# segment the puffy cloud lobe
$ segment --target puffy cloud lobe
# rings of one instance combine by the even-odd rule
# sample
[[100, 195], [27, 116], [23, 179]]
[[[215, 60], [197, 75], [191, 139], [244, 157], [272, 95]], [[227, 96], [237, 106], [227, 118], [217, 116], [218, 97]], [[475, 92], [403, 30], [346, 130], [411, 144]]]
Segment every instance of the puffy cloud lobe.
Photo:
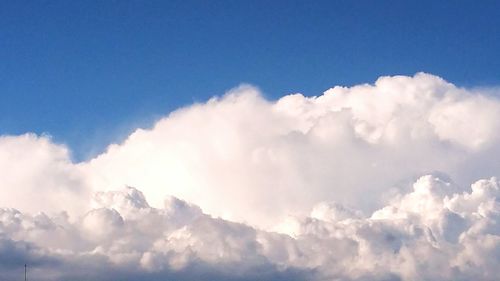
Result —
[[[65, 216], [27, 215], [13, 209], [0, 209], [0, 256], [2, 260], [12, 256], [14, 261], [2, 263], [8, 276], [14, 276], [16, 259], [29, 261], [39, 280], [49, 280], [62, 278], [108, 280], [129, 274], [130, 280], [145, 280], [177, 276], [181, 280], [204, 280], [203, 275], [220, 280], [282, 280], [494, 280], [500, 273], [497, 265], [500, 260], [500, 182], [494, 178], [474, 183], [470, 191], [457, 192], [452, 183], [432, 175], [419, 178], [409, 193], [395, 196], [389, 204], [367, 216], [336, 203], [318, 203], [308, 216], [289, 218], [297, 221], [294, 236], [253, 228], [249, 226], [212, 217], [202, 213], [198, 207], [170, 196], [162, 209], [150, 207], [141, 192], [129, 187], [117, 191], [101, 192], [95, 196], [95, 208], [71, 222]], [[89, 270], [82, 272], [66, 269], [79, 266]]]
[[[251, 280], [252, 275], [264, 280], [295, 280], [302, 278], [299, 270], [291, 268], [279, 270], [263, 256], [259, 254], [259, 245], [256, 241], [257, 230], [245, 225], [213, 218], [205, 214], [196, 206], [172, 197], [167, 198], [164, 209], [157, 209], [149, 206], [141, 192], [133, 188], [127, 187], [122, 190], [96, 194], [94, 201], [95, 208], [74, 220], [58, 216], [50, 217], [42, 213], [35, 215], [24, 214], [17, 210], [5, 208], [0, 210], [0, 258], [19, 257], [4, 265], [14, 265], [13, 268], [5, 268], [8, 276], [14, 276], [20, 265], [27, 261], [39, 280], [47, 280], [71, 278], [81, 280], [88, 278], [99, 280], [113, 280], [118, 276], [127, 275], [134, 280], [162, 278], [170, 276], [183, 280], [190, 280], [189, 275], [199, 281], [205, 275], [224, 279], [239, 280]], [[86, 269], [81, 272], [70, 270], [76, 266]], [[52, 267], [46, 267], [46, 263], [53, 263]]]
[[50, 138], [46, 136], [39, 137], [33, 134], [27, 134], [19, 136], [0, 136], [0, 206], [9, 206], [35, 213], [39, 211], [68, 211], [72, 213], [77, 213], [86, 208], [88, 202], [79, 198], [89, 198], [91, 191], [85, 181], [85, 177], [81, 174], [77, 166], [71, 162], [69, 152], [65, 146], [52, 143]]

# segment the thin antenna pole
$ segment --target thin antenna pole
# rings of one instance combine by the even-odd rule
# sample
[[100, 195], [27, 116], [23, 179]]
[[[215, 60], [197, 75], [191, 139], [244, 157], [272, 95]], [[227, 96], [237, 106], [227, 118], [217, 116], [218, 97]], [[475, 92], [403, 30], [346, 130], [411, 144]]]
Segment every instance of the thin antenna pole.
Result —
[[24, 271], [25, 275], [25, 279], [23, 280], [27, 281], [27, 264], [24, 265], [25, 273]]

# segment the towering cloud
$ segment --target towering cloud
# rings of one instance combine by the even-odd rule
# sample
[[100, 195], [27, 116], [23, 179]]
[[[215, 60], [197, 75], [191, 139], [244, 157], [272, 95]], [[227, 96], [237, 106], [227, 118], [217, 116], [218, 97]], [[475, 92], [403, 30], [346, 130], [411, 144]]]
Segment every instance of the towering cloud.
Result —
[[68, 149], [51, 141], [49, 137], [30, 134], [0, 137], [0, 208], [0, 243], [0, 278], [15, 278], [27, 261], [39, 280], [117, 280], [157, 280], [350, 280], [494, 280], [500, 273], [500, 184], [496, 178], [500, 172], [500, 101], [495, 90], [482, 91], [459, 88], [435, 76], [420, 73], [413, 76], [380, 77], [374, 84], [331, 88], [319, 97], [305, 97], [300, 94], [288, 95], [276, 101], [266, 100], [253, 86], [241, 86], [220, 97], [177, 110], [147, 129], [138, 129], [121, 144], [113, 144], [102, 154], [82, 163], [71, 163]]
[[234, 89], [221, 98], [215, 98], [207, 102], [182, 109], [161, 120], [148, 130], [138, 129], [121, 145], [111, 145], [107, 152], [84, 164], [95, 188], [115, 189], [125, 185], [139, 187], [154, 206], [160, 206], [164, 196], [169, 194], [197, 204], [204, 210], [211, 214], [266, 227], [273, 225], [290, 214], [306, 212], [320, 200], [332, 200], [370, 212], [381, 205], [381, 196], [397, 184], [408, 183], [425, 173], [443, 172], [451, 176], [460, 186], [465, 187], [478, 178], [495, 176], [500, 169], [500, 163], [490, 156], [499, 151], [500, 123], [500, 100], [455, 87], [435, 76], [421, 73], [413, 77], [382, 77], [373, 85], [361, 85], [350, 88], [334, 87], [318, 97], [305, 97], [299, 94], [286, 96], [276, 101], [266, 101], [255, 88], [244, 86]]

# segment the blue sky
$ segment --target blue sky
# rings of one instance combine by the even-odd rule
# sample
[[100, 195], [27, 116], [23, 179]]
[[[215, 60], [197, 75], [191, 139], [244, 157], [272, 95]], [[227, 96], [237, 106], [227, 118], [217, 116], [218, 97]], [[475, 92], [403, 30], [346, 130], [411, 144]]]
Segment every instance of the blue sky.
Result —
[[1, 1], [0, 6], [0, 134], [49, 133], [58, 142], [66, 143], [73, 149], [76, 159], [82, 159], [103, 149], [108, 143], [119, 140], [136, 127], [150, 125], [156, 119], [181, 106], [208, 99], [244, 82], [258, 85], [270, 100], [292, 92], [316, 95], [335, 85], [350, 85], [373, 81], [381, 75], [412, 74], [423, 71], [438, 75], [460, 86], [491, 86], [500, 84], [500, 2], [486, 1], [366, 1], [92, 1]]

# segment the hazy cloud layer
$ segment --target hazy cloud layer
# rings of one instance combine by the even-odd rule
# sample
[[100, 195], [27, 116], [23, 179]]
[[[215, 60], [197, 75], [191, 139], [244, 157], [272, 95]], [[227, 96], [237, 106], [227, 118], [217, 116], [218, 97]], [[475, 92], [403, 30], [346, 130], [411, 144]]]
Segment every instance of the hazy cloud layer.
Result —
[[121, 144], [113, 144], [102, 154], [86, 162], [72, 164], [67, 147], [51, 142], [50, 137], [30, 134], [18, 136], [0, 136], [0, 208], [0, 245], [0, 279], [18, 278], [27, 262], [38, 280], [117, 280], [162, 280], [166, 278], [182, 280], [494, 280], [500, 273], [500, 222], [499, 181], [493, 177], [500, 175], [500, 101], [491, 94], [497, 90], [470, 90], [458, 88], [436, 76], [420, 73], [413, 76], [380, 77], [375, 84], [332, 88], [319, 97], [305, 97], [299, 94], [286, 96], [276, 101], [267, 101], [252, 86], [241, 86], [218, 98], [178, 110], [157, 122], [151, 129], [138, 129]]

